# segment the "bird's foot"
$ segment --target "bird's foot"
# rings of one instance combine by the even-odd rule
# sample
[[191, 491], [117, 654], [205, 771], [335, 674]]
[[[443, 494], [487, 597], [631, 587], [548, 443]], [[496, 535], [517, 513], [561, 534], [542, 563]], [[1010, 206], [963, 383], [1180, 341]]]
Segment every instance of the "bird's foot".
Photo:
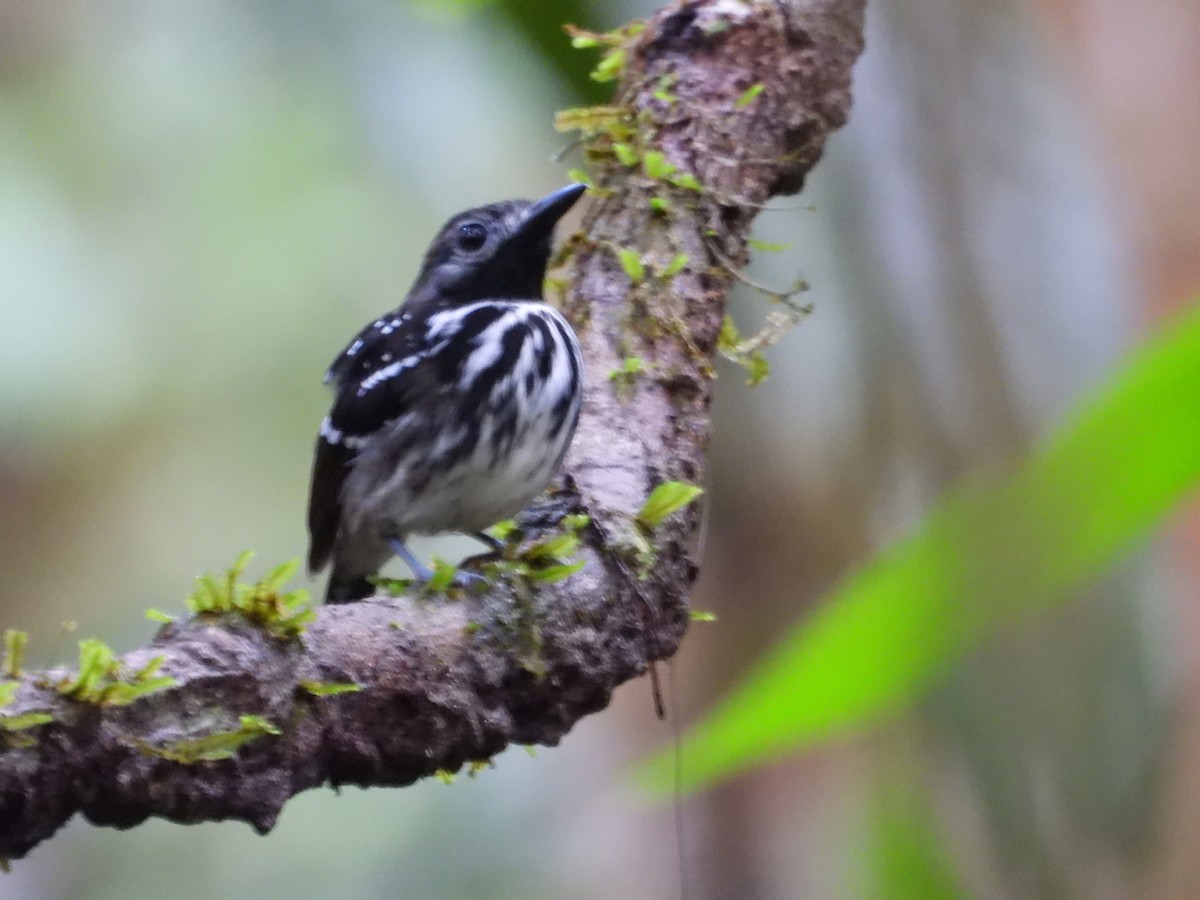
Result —
[[470, 588], [474, 589], [488, 584], [488, 580], [478, 573], [456, 570], [451, 578], [447, 581], [440, 567], [435, 571], [418, 560], [400, 539], [391, 539], [388, 543], [395, 554], [402, 559], [412, 572], [415, 580], [422, 587], [429, 586], [437, 588], [452, 586], [465, 589]]

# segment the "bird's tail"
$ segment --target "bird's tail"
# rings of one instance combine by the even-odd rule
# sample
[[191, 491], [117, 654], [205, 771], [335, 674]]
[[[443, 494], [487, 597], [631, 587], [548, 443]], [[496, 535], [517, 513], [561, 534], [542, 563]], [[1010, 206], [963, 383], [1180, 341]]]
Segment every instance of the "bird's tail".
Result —
[[350, 602], [373, 596], [376, 592], [376, 587], [369, 580], [368, 576], [360, 575], [341, 575], [335, 570], [330, 577], [326, 589], [325, 604], [334, 604]]

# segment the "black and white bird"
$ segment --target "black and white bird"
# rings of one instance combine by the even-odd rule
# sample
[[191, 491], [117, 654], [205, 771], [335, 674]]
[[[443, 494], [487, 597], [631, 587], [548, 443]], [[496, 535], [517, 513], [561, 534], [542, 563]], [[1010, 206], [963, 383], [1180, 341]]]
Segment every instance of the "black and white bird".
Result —
[[420, 581], [431, 576], [404, 543], [410, 534], [469, 533], [494, 546], [482, 530], [519, 512], [547, 487], [560, 466], [576, 427], [581, 404], [582, 362], [578, 341], [566, 319], [543, 299], [543, 284], [555, 225], [587, 189], [574, 183], [536, 202], [510, 200], [470, 210], [449, 219], [430, 246], [418, 276], [403, 305], [362, 329], [328, 369], [325, 379], [336, 392], [331, 411], [322, 423], [316, 445], [308, 513], [310, 574], [332, 566], [325, 602], [348, 602], [374, 593], [369, 580], [393, 554], [402, 558]]

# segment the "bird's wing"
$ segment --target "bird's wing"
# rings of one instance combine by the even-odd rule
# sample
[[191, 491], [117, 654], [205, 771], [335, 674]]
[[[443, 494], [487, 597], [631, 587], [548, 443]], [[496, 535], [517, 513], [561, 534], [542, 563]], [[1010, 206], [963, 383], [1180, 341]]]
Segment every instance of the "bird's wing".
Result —
[[414, 398], [420, 396], [422, 384], [431, 389], [435, 374], [430, 358], [439, 347], [427, 321], [398, 311], [382, 317], [361, 330], [329, 368], [324, 380], [334, 383], [335, 396], [331, 411], [322, 423], [316, 442], [308, 508], [309, 549], [308, 566], [310, 572], [320, 571], [331, 559], [342, 519], [343, 487], [355, 460], [369, 438], [410, 409]]
[[380, 392], [373, 389], [390, 379], [376, 375], [382, 369], [398, 372], [391, 361], [408, 359], [421, 351], [422, 329], [415, 328], [411, 316], [396, 310], [379, 318], [361, 330], [329, 367], [324, 380], [334, 385], [335, 397], [331, 412], [322, 423], [315, 447], [307, 517], [310, 540], [307, 568], [314, 573], [324, 568], [332, 556], [342, 518], [342, 492], [346, 477], [367, 436], [373, 432], [372, 423], [385, 413], [385, 407], [397, 405], [401, 398], [393, 383], [390, 391]]
[[414, 318], [396, 314], [381, 319], [364, 329], [331, 367], [329, 375], [335, 382], [335, 401], [317, 439], [308, 514], [310, 538], [309, 569], [315, 572], [324, 567], [331, 557], [342, 517], [342, 492], [346, 478], [359, 452], [373, 436], [386, 430], [391, 423], [410, 412], [434, 408], [445, 402], [448, 392], [464, 389], [459, 378], [475, 346], [475, 340], [505, 313], [504, 307], [482, 302], [446, 310], [433, 316]]
[[346, 380], [364, 375], [372, 365], [388, 348], [380, 346], [410, 343], [412, 336], [412, 317], [402, 307], [377, 319], [363, 328], [332, 362], [324, 377], [324, 383], [337, 385]]

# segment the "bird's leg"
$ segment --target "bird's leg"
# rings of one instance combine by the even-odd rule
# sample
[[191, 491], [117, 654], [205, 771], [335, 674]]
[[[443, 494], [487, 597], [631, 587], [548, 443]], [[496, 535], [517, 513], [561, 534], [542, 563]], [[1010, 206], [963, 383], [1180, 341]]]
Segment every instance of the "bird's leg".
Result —
[[[395, 554], [401, 558], [410, 569], [418, 582], [423, 584], [429, 581], [433, 576], [433, 571], [419, 561], [408, 549], [402, 540], [398, 538], [388, 539], [388, 544]], [[459, 587], [487, 583], [483, 576], [474, 573], [457, 571], [452, 582]]]
[[402, 540], [398, 538], [388, 539], [388, 544], [396, 555], [400, 557], [408, 566], [417, 580], [422, 583], [430, 580], [433, 575], [432, 571], [417, 559], [408, 549]]
[[471, 536], [488, 546], [489, 550], [483, 553], [470, 556], [464, 559], [460, 564], [460, 568], [465, 567], [470, 568], [485, 563], [495, 561], [502, 558], [505, 545], [504, 541], [498, 539], [482, 531], [472, 532]]
[[475, 538], [489, 547], [492, 553], [498, 554], [502, 552], [505, 546], [505, 542], [491, 535], [484, 531], [472, 532], [471, 536]]

